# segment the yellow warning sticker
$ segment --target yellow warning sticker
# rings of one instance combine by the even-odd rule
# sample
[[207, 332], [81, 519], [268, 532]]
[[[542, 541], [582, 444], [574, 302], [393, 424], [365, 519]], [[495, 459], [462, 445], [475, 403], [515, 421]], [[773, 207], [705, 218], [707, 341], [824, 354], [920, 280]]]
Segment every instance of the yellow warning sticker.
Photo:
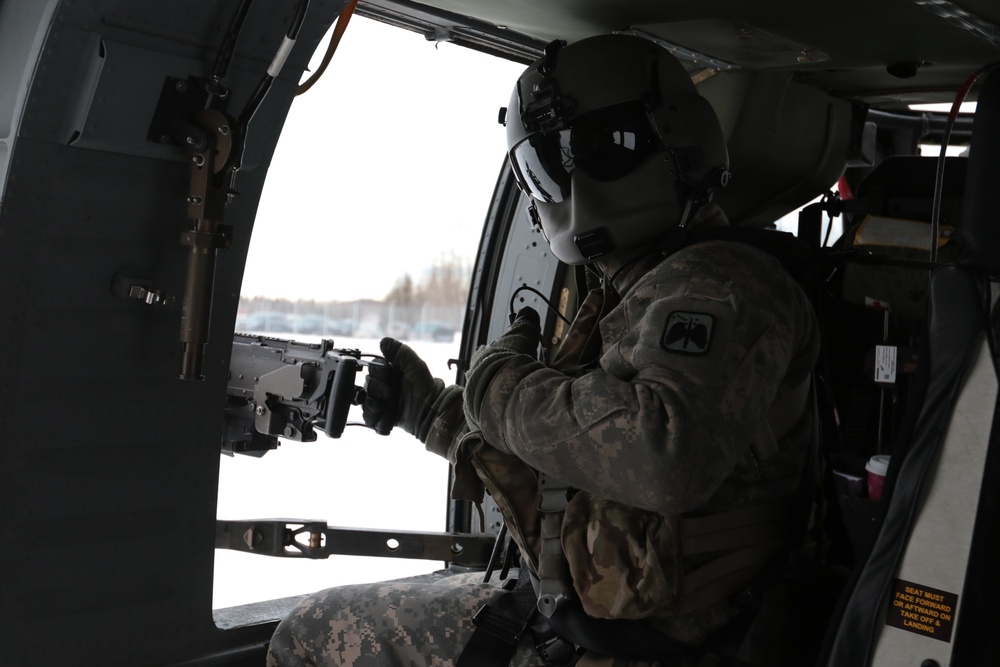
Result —
[[887, 613], [886, 624], [891, 626], [950, 643], [959, 595], [897, 579], [894, 579], [890, 602]]

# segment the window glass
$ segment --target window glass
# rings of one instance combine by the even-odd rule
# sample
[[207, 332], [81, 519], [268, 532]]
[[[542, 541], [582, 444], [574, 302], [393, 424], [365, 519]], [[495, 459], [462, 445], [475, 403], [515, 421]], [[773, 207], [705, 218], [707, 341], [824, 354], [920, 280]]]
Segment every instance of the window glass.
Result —
[[[452, 45], [427, 42], [421, 35], [354, 17], [327, 72], [312, 89], [295, 100], [278, 143], [259, 207], [242, 292], [237, 330], [305, 341], [333, 338], [336, 345], [376, 354], [382, 335], [404, 339], [427, 361], [432, 373], [450, 383], [455, 378], [446, 361], [457, 356], [471, 267], [505, 147], [505, 135], [496, 118], [523, 66]], [[448, 463], [426, 452], [420, 442], [398, 429], [385, 438], [363, 427], [349, 426], [342, 438], [303, 443], [285, 441], [262, 458], [222, 457], [217, 517], [230, 520], [282, 517], [323, 521], [333, 526], [432, 531], [445, 531]], [[334, 557], [324, 560], [274, 558], [217, 550], [213, 607], [220, 608], [303, 593], [350, 582], [372, 581], [432, 571], [442, 563], [383, 558]], [[326, 44], [322, 44], [312, 62], [317, 67]], [[361, 421], [357, 408], [349, 421]]]

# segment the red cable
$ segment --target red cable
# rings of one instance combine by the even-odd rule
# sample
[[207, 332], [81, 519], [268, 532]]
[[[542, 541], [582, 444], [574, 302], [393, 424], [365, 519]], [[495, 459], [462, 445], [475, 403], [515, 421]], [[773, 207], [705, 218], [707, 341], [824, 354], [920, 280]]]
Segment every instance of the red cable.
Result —
[[326, 52], [320, 66], [314, 74], [297, 88], [296, 95], [301, 95], [313, 86], [324, 73], [332, 58], [337, 48], [358, 3], [358, 0], [351, 0], [339, 16]]

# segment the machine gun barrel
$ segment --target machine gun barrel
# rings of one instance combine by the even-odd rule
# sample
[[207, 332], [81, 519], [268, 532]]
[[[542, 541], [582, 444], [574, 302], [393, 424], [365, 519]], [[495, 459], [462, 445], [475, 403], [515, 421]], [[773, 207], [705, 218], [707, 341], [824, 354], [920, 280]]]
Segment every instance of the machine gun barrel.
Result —
[[[335, 439], [343, 434], [351, 405], [360, 405], [365, 399], [364, 389], [355, 385], [358, 371], [367, 366], [389, 364], [382, 357], [362, 355], [357, 349], [334, 349], [332, 340], [325, 339], [315, 344], [246, 334], [235, 334], [228, 381], [226, 411], [226, 428], [221, 449], [227, 454], [240, 453], [259, 457], [278, 446], [277, 437], [306, 442], [317, 440], [317, 429]], [[375, 429], [381, 434], [387, 434], [389, 430]]]

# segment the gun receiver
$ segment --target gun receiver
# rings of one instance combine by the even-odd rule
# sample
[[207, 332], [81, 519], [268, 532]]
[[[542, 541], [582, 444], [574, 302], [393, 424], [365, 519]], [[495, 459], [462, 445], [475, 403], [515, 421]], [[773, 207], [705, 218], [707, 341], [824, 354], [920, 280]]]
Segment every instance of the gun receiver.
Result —
[[[259, 457], [278, 446], [277, 437], [306, 442], [317, 440], [317, 429], [334, 438], [339, 438], [344, 430], [351, 405], [359, 405], [365, 400], [365, 390], [354, 385], [358, 371], [365, 366], [388, 365], [386, 359], [351, 349], [334, 349], [332, 340], [325, 339], [316, 344], [244, 334], [235, 334], [229, 374], [225, 415], [226, 427], [221, 450], [228, 455], [238, 453]], [[374, 430], [386, 436], [392, 428], [379, 425]]]

